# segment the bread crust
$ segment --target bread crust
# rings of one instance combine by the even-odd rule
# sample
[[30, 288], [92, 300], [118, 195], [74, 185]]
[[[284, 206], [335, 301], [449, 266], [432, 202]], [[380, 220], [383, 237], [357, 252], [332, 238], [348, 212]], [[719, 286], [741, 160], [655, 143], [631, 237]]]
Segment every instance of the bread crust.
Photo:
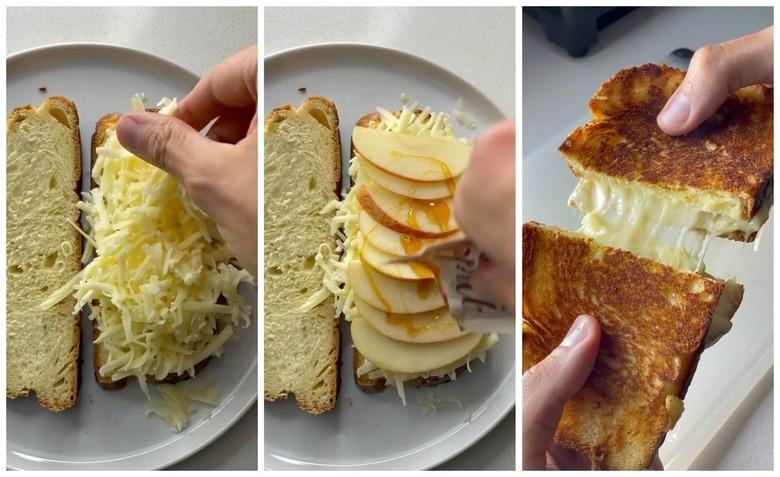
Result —
[[[110, 376], [102, 376], [98, 370], [106, 363], [108, 355], [101, 344], [93, 344], [93, 373], [98, 384], [105, 390], [116, 390], [124, 388], [127, 384], [127, 377], [113, 382]], [[107, 129], [114, 129], [123, 115], [116, 113], [110, 113], [101, 117], [96, 124], [95, 130], [91, 142], [91, 167], [94, 167], [98, 155], [96, 149], [105, 142]], [[146, 381], [154, 384], [173, 383], [185, 380], [191, 377], [188, 373], [179, 374], [171, 373], [164, 380], [158, 380], [152, 375], [146, 375]], [[195, 365], [195, 373], [199, 372], [210, 362], [210, 357], [208, 357]], [[92, 321], [92, 333], [93, 343], [100, 335], [97, 322]], [[146, 112], [159, 112], [157, 108], [147, 108]], [[93, 178], [91, 184], [92, 189], [97, 186]]]
[[[80, 378], [79, 370], [82, 350], [80, 344], [81, 336], [80, 313], [74, 313], [73, 318], [72, 340], [75, 345], [68, 358], [73, 364], [71, 398], [61, 401], [50, 400], [36, 393], [36, 398], [41, 406], [53, 412], [59, 412], [75, 406], [77, 403]], [[70, 131], [74, 146], [72, 153], [73, 173], [73, 178], [75, 182], [75, 192], [78, 197], [81, 190], [81, 148], [79, 119], [77, 107], [70, 99], [62, 96], [54, 95], [43, 101], [41, 107], [49, 105], [55, 105], [68, 111], [72, 117], [74, 123], [70, 125]], [[13, 124], [23, 120], [30, 113], [37, 113], [36, 109], [30, 104], [14, 108], [8, 117], [7, 122], [8, 131], [12, 131]], [[35, 389], [27, 389], [11, 390], [7, 388], [7, 398], [13, 399], [29, 395], [30, 391], [35, 393]], [[74, 275], [80, 271], [81, 267], [80, 256], [74, 253], [72, 267]], [[82, 250], [82, 237], [75, 233], [73, 245], [75, 250]], [[77, 208], [75, 214], [69, 218], [78, 224], [81, 214]]]

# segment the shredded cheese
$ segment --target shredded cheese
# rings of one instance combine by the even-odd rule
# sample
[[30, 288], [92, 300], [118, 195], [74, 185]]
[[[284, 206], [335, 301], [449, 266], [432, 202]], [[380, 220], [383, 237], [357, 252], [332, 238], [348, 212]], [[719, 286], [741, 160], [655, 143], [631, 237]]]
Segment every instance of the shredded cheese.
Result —
[[[83, 232], [74, 221], [70, 223], [88, 240], [83, 260], [94, 256], [84, 269], [40, 305], [45, 310], [71, 294], [77, 299], [76, 312], [86, 305], [90, 305], [89, 318], [97, 324], [99, 335], [95, 342], [103, 345], [109, 356], [99, 372], [115, 381], [130, 376], [136, 377], [143, 391], [151, 398], [146, 381], [148, 375], [163, 381], [169, 374], [195, 376], [195, 365], [210, 356], [220, 356], [224, 345], [234, 334], [236, 327], [249, 325], [251, 309], [238, 292], [240, 283], [254, 283], [251, 275], [229, 263], [232, 256], [213, 221], [192, 204], [185, 190], [175, 178], [132, 154], [121, 146], [113, 129], [108, 129], [104, 143], [96, 149], [97, 159], [92, 170], [92, 177], [97, 186], [84, 196], [78, 206], [84, 213], [89, 233]], [[162, 416], [178, 431], [186, 424], [188, 412], [187, 400], [198, 399], [192, 395], [183, 398], [175, 386], [157, 386], [165, 399], [153, 401], [151, 411]], [[172, 115], [176, 108], [176, 100], [165, 98], [159, 104], [161, 114]], [[135, 95], [132, 100], [133, 111], [144, 111], [143, 95]]]

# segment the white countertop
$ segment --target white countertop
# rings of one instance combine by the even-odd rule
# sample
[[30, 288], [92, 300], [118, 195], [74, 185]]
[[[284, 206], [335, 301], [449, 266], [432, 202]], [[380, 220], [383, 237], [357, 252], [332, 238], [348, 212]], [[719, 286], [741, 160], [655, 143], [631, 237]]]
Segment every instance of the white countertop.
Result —
[[[313, 43], [350, 41], [374, 44], [409, 52], [433, 62], [460, 76], [487, 95], [508, 117], [515, 117], [515, 11], [511, 8], [298, 8], [269, 7], [264, 10], [264, 40], [265, 54]], [[513, 410], [499, 425], [473, 446], [437, 468], [452, 470], [515, 470], [515, 414]]]
[[[541, 24], [523, 14], [523, 151], [529, 153], [542, 145], [574, 121], [587, 115], [586, 101], [604, 80], [623, 67], [659, 61], [676, 48], [685, 47], [694, 49], [709, 43], [719, 42], [762, 29], [773, 23], [772, 8], [645, 8], [636, 10], [599, 33], [598, 40], [586, 57], [578, 59], [570, 58], [564, 50], [547, 41]], [[754, 389], [735, 414], [730, 418], [691, 468], [715, 470], [737, 469], [773, 469], [773, 390], [771, 374]]]
[[[151, 7], [113, 8], [52, 8], [29, 8], [15, 7], [7, 9], [7, 54], [45, 45], [67, 42], [103, 42], [136, 49], [162, 57], [200, 75], [228, 56], [257, 42], [257, 8], [157, 8]], [[258, 469], [257, 405], [255, 404], [241, 420], [216, 441], [195, 455], [172, 467], [172, 469], [251, 470]]]

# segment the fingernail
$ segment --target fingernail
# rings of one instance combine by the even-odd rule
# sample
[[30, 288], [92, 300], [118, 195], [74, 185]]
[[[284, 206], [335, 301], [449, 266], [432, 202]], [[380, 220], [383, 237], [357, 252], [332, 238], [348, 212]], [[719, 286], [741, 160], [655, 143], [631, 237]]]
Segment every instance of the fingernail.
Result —
[[565, 347], [574, 347], [584, 339], [587, 335], [585, 332], [585, 328], [589, 322], [585, 315], [580, 315], [572, 325], [560, 346]]
[[684, 93], [678, 91], [678, 92], [673, 95], [659, 115], [662, 123], [671, 126], [681, 126], [687, 121], [690, 114], [691, 108], [690, 101]]
[[122, 117], [117, 125], [117, 136], [122, 146], [131, 151], [137, 151], [139, 146], [141, 137], [145, 123], [145, 119], [143, 115], [126, 114]]

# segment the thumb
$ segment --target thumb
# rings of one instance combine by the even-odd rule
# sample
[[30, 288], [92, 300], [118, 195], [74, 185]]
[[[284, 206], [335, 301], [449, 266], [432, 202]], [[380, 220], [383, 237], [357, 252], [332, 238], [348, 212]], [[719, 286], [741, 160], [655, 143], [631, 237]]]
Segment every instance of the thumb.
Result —
[[529, 369], [523, 376], [523, 468], [527, 470], [546, 469], [546, 453], [551, 444], [566, 402], [580, 390], [591, 371], [597, 355], [601, 334], [599, 322], [591, 316], [583, 315], [576, 319], [561, 344], [542, 361]]
[[224, 146], [207, 139], [181, 120], [155, 113], [128, 113], [121, 118], [116, 129], [119, 142], [129, 151], [148, 162], [175, 176], [188, 186], [199, 179], [207, 179], [206, 169], [210, 158], [219, 157], [220, 151], [214, 151]]
[[773, 72], [773, 30], [771, 27], [759, 32], [720, 44], [706, 46], [696, 51], [684, 79], [657, 117], [657, 124], [666, 133], [672, 135], [680, 135], [689, 133], [713, 115], [731, 93], [742, 87], [759, 83], [772, 82]]

